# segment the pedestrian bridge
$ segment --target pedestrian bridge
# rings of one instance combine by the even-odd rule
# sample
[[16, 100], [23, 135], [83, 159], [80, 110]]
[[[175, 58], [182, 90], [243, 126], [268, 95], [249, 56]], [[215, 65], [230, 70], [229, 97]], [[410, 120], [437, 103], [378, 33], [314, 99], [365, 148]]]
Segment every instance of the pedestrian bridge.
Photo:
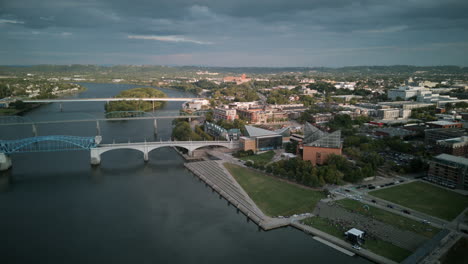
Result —
[[143, 153], [145, 161], [148, 161], [149, 157], [148, 155], [152, 150], [164, 147], [180, 147], [188, 150], [188, 155], [191, 156], [194, 150], [204, 147], [212, 147], [210, 146], [219, 147], [224, 147], [230, 149], [235, 149], [239, 147], [239, 143], [232, 141], [161, 141], [159, 142], [145, 142], [135, 143], [113, 144], [101, 144], [94, 148], [91, 148], [91, 164], [96, 165], [100, 164], [101, 160], [100, 156], [104, 153], [112, 150], [123, 149], [132, 149], [140, 151]]
[[235, 149], [239, 147], [239, 143], [232, 141], [172, 141], [144, 142], [109, 144], [101, 144], [102, 136], [90, 137], [62, 136], [57, 135], [53, 136], [40, 136], [15, 140], [0, 140], [0, 171], [9, 169], [12, 164], [10, 154], [20, 153], [35, 152], [69, 151], [76, 150], [89, 150], [91, 157], [91, 164], [96, 165], [100, 164], [101, 160], [101, 154], [109, 151], [121, 149], [132, 149], [140, 151], [144, 154], [144, 160], [148, 162], [148, 153], [153, 150], [164, 147], [180, 147], [188, 150], [188, 154], [191, 156], [193, 151], [200, 148], [213, 146], [224, 147], [230, 149]]

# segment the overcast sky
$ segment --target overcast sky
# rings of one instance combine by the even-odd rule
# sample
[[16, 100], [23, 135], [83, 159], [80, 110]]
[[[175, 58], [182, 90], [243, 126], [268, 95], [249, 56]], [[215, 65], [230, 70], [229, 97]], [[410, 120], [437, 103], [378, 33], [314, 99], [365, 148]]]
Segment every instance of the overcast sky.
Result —
[[144, 64], [169, 65], [244, 66], [329, 66], [412, 64], [410, 65], [453, 65], [468, 66], [468, 0], [229, 0], [94, 0], [0, 0], [0, 65], [49, 64]]

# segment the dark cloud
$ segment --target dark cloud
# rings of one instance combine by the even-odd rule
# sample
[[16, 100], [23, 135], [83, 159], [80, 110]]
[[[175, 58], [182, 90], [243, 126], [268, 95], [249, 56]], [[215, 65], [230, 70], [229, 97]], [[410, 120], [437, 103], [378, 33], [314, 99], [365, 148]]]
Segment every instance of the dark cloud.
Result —
[[[424, 57], [421, 53], [438, 52], [432, 57], [459, 63], [461, 54], [466, 51], [468, 20], [468, 1], [462, 0], [290, 0], [140, 0], [136, 1], [120, 0], [5, 0], [0, 2], [0, 39], [4, 44], [0, 51], [8, 55], [10, 64], [22, 54], [19, 47], [24, 51], [34, 50], [34, 54], [50, 54], [54, 51], [61, 50], [54, 58], [61, 56], [64, 61], [68, 50], [70, 63], [77, 48], [83, 53], [90, 48], [99, 55], [111, 50], [113, 55], [119, 52], [127, 56], [117, 56], [113, 61], [120, 58], [124, 64], [134, 54], [135, 62], [150, 63], [153, 55], [158, 60], [200, 63], [234, 64], [245, 58], [245, 64], [279, 64], [296, 62], [301, 65], [331, 65], [347, 63], [355, 59], [357, 65], [374, 60], [374, 64], [392, 63], [399, 58], [403, 61], [412, 58], [415, 64]], [[449, 47], [430, 45], [441, 41], [445, 43], [459, 43]], [[35, 57], [43, 61], [47, 56]], [[84, 56], [98, 60], [98, 56]], [[102, 55], [107, 61], [110, 56]], [[35, 41], [25, 43], [26, 39]], [[393, 53], [387, 51], [391, 46]], [[418, 50], [422, 45], [426, 48]]]

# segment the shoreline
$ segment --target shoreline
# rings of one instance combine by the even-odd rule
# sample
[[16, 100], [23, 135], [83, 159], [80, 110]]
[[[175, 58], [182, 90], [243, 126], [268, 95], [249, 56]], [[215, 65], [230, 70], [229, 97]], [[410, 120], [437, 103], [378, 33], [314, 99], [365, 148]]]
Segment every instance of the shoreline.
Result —
[[[393, 264], [398, 263], [365, 249], [357, 250], [350, 244], [345, 241], [335, 237], [313, 227], [301, 223], [300, 221], [304, 218], [310, 217], [311, 215], [296, 218], [272, 218], [264, 215], [243, 189], [229, 172], [223, 168], [224, 172], [239, 186], [242, 191], [248, 198], [256, 209], [248, 208], [234, 197], [232, 193], [232, 189], [228, 188], [221, 182], [219, 176], [213, 177], [194, 167], [199, 162], [195, 162], [202, 160], [215, 162], [222, 166], [220, 163], [229, 161], [222, 159], [215, 161], [210, 160], [205, 157], [192, 159], [175, 148], [174, 148], [185, 160], [184, 166], [195, 176], [214, 192], [227, 201], [229, 205], [233, 205], [238, 212], [242, 212], [249, 220], [253, 222], [261, 229], [265, 231], [272, 230], [278, 228], [291, 227], [313, 236], [315, 240], [336, 250], [346, 255], [351, 256], [358, 255], [373, 262], [387, 264]], [[259, 211], [258, 213], [252, 213], [252, 210]]]
[[[31, 103], [33, 104], [28, 104], [28, 107], [21, 109], [15, 109], [5, 108], [5, 110], [11, 110], [11, 113], [7, 113], [7, 114], [1, 112], [2, 109], [0, 109], [0, 116], [21, 116], [33, 110], [38, 108], [45, 104], [39, 103]], [[56, 98], [62, 98], [63, 96], [72, 95], [77, 95], [88, 90], [86, 87], [80, 85], [81, 88], [78, 91], [74, 92], [66, 92], [60, 95], [63, 95], [58, 97]]]

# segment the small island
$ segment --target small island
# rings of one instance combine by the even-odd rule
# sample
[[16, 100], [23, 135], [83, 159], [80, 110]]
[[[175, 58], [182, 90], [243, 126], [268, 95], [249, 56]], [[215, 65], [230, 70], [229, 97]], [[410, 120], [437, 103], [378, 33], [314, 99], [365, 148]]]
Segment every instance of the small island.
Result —
[[[154, 102], [140, 101], [118, 101], [106, 103], [105, 107], [106, 113], [117, 111], [149, 111], [153, 109], [158, 109], [164, 106], [165, 102]], [[168, 96], [165, 93], [154, 88], [135, 88], [120, 92], [115, 98], [164, 98]]]

